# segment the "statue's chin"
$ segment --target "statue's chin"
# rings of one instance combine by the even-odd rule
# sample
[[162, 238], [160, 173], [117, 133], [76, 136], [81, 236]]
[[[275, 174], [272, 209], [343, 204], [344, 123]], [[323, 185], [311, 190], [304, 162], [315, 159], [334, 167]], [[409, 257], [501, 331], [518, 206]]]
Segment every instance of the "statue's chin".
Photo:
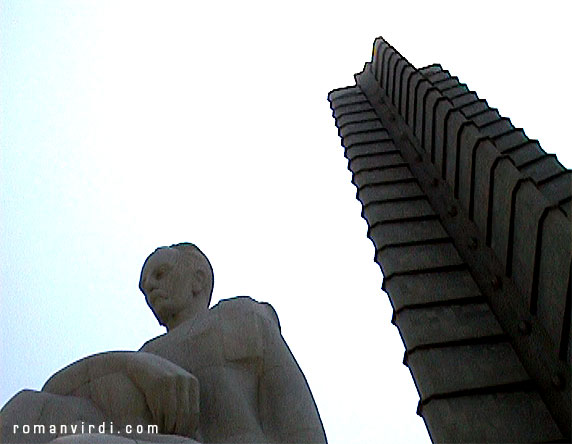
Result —
[[167, 327], [167, 319], [169, 319], [171, 313], [167, 306], [163, 306], [159, 304], [159, 306], [155, 305], [152, 310], [154, 314], [160, 325]]

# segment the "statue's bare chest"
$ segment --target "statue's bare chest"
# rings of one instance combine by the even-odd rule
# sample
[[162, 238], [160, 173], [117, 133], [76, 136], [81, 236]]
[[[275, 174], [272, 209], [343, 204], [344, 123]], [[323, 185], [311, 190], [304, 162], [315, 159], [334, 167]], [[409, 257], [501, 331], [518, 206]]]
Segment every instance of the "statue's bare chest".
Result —
[[178, 328], [148, 343], [143, 350], [159, 355], [178, 365], [198, 377], [210, 368], [228, 367], [235, 368], [239, 366], [255, 373], [262, 364], [263, 356], [263, 339], [260, 326], [260, 321], [254, 313], [246, 313], [240, 316], [224, 316], [212, 315], [196, 323], [183, 324]]

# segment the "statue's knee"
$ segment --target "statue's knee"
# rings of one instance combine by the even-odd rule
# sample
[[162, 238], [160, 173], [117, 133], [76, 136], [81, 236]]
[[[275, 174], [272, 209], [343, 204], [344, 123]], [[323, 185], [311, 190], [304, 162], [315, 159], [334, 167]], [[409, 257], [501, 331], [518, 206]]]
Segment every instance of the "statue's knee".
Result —
[[51, 441], [61, 434], [61, 425], [83, 422], [88, 423], [98, 423], [104, 420], [104, 416], [90, 400], [69, 396], [62, 396], [34, 390], [22, 390], [9, 400], [0, 412], [0, 442], [7, 443], [43, 443]]
[[0, 417], [2, 420], [0, 423], [0, 427], [4, 427], [9, 419], [17, 420], [23, 418], [38, 419], [44, 402], [39, 396], [36, 396], [42, 392], [26, 389], [19, 392], [10, 399], [0, 411]]
[[34, 427], [40, 425], [41, 413], [46, 402], [46, 398], [44, 393], [32, 390], [22, 390], [12, 397], [0, 411], [0, 442], [13, 443], [29, 442], [34, 443], [41, 443], [50, 441], [55, 435], [42, 434], [39, 436], [33, 435]]

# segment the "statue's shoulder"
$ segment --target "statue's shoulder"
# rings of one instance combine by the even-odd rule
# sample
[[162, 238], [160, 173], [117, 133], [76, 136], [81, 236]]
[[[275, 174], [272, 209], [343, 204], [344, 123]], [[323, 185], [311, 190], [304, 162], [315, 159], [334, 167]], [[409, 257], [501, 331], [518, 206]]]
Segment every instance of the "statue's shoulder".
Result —
[[280, 324], [278, 316], [272, 305], [266, 302], [259, 302], [248, 296], [239, 296], [221, 300], [209, 310], [212, 314], [222, 319], [229, 318], [246, 318], [253, 315], [259, 317], [268, 321], [280, 330]]
[[151, 352], [152, 353], [156, 352], [156, 351], [158, 347], [160, 348], [161, 341], [163, 341], [166, 337], [167, 333], [164, 333], [160, 335], [155, 337], [148, 340], [140, 347], [139, 351]]

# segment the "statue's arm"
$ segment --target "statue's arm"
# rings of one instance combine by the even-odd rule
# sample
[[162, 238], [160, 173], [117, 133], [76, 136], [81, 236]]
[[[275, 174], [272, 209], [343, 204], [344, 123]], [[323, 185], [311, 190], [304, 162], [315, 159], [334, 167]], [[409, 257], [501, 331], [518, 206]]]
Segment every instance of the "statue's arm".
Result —
[[[199, 395], [199, 388], [197, 379], [185, 370], [173, 363], [154, 354], [143, 352], [118, 351], [98, 354], [83, 359], [74, 363], [58, 372], [47, 381], [42, 390], [53, 394], [81, 396], [84, 387], [95, 385], [99, 388], [103, 387], [98, 381], [110, 375], [117, 374], [126, 376], [139, 390], [144, 395], [145, 401], [154, 421], [159, 427], [161, 433], [173, 433], [185, 436], [193, 436], [198, 425]], [[109, 406], [101, 406], [105, 410], [109, 410]]]
[[115, 351], [96, 354], [79, 360], [65, 367], [50, 377], [43, 387], [42, 391], [60, 395], [73, 395], [85, 385], [92, 381], [110, 374], [117, 373], [122, 373], [130, 377], [135, 375], [135, 371], [136, 362], [142, 363], [144, 356], [138, 357], [132, 351]]
[[267, 435], [279, 442], [318, 443], [326, 443], [326, 438], [322, 423], [314, 400], [305, 377], [281, 334], [277, 323], [266, 320], [264, 330], [264, 366], [260, 377], [259, 392], [259, 412], [263, 429]]

